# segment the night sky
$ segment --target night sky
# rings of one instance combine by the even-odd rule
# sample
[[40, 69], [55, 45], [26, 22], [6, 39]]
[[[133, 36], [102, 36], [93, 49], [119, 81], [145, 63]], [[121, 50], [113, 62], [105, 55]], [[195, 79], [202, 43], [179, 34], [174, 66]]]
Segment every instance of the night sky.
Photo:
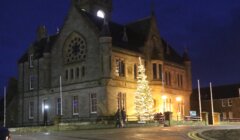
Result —
[[[206, 86], [211, 82], [215, 85], [219, 85], [235, 83], [240, 83], [240, 1], [238, 0], [154, 0], [155, 13], [157, 18], [159, 30], [162, 37], [175, 49], [182, 54], [186, 46], [192, 61], [192, 78], [194, 87], [196, 87], [197, 79], [201, 79], [201, 85]], [[3, 88], [7, 83], [9, 77], [17, 77], [17, 61], [35, 39], [36, 37], [36, 28], [40, 25], [46, 25], [49, 34], [55, 34], [57, 27], [61, 27], [70, 7], [70, 0], [3, 0], [0, 5], [0, 47], [1, 51], [0, 60], [0, 95], [3, 94]], [[112, 20], [119, 23], [127, 23], [150, 15], [151, 4], [151, 0], [113, 0], [113, 11]]]

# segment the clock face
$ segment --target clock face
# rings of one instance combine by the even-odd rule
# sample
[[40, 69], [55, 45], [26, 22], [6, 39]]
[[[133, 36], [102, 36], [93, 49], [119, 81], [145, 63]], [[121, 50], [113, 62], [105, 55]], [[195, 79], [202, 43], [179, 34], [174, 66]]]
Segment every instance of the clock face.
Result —
[[85, 40], [82, 37], [78, 36], [74, 36], [76, 37], [72, 37], [68, 40], [67, 41], [66, 45], [67, 45], [65, 49], [65, 63], [70, 63], [74, 62], [81, 61], [85, 60], [86, 56], [86, 52], [87, 48], [86, 49], [86, 44]]

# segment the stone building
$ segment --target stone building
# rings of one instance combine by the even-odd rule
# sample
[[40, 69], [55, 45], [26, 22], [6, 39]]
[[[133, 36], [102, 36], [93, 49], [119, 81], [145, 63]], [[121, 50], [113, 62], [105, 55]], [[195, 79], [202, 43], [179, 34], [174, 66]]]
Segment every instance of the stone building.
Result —
[[[125, 108], [126, 112], [128, 116], [134, 116], [136, 112], [134, 102], [138, 72], [137, 68], [140, 56], [145, 65], [150, 87], [151, 87], [154, 100], [155, 111], [160, 112], [171, 111], [176, 116], [188, 115], [190, 101], [190, 95], [192, 90], [191, 79], [191, 62], [186, 52], [181, 56], [169, 45], [163, 40], [158, 31], [156, 18], [153, 13], [150, 16], [128, 24], [122, 25], [111, 21], [112, 4], [112, 0], [72, 0], [70, 9], [62, 27], [56, 35], [47, 35], [47, 29], [43, 26], [39, 27], [37, 31], [37, 38], [28, 49], [27, 52], [18, 60], [19, 86], [19, 123], [25, 125], [42, 124], [44, 120], [53, 121], [55, 116], [61, 115], [61, 105], [62, 107], [62, 118], [69, 120], [94, 120], [99, 116], [110, 116], [114, 114], [118, 108]], [[62, 105], [60, 95], [60, 78], [61, 76], [62, 98]], [[43, 109], [47, 104], [49, 108]], [[47, 118], [43, 117], [47, 114]]]
[[[216, 86], [212, 87], [213, 98], [213, 102], [214, 112], [220, 113], [221, 119], [222, 120], [233, 120], [237, 119], [239, 122], [240, 118], [240, 107], [239, 109], [240, 103], [240, 84], [234, 84], [230, 85]], [[207, 112], [208, 112], [210, 116], [211, 112], [211, 108], [210, 93], [210, 88], [208, 87], [200, 89], [202, 106], [202, 111]], [[191, 110], [195, 110], [199, 112], [198, 92], [197, 88], [196, 90], [195, 88], [191, 97]]]

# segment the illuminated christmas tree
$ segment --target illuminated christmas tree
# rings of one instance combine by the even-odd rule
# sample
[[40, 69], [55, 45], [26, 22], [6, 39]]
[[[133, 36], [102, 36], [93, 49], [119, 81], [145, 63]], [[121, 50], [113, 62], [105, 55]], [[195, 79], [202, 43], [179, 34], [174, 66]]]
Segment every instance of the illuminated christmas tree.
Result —
[[137, 80], [138, 78], [137, 85], [137, 90], [135, 94], [135, 101], [136, 109], [135, 107], [138, 116], [139, 116], [140, 121], [144, 121], [151, 120], [153, 117], [153, 106], [154, 104], [153, 99], [150, 88], [148, 84], [147, 77], [145, 73], [145, 69], [144, 66], [141, 61], [141, 58], [139, 58], [139, 62], [140, 62], [138, 66], [138, 75]]

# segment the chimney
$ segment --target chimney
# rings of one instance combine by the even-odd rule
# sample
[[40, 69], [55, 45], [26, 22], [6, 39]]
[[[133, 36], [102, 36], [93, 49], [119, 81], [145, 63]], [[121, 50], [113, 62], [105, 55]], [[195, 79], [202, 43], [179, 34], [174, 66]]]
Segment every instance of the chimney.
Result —
[[45, 26], [43, 25], [42, 25], [38, 27], [37, 30], [37, 40], [40, 40], [46, 37], [47, 37], [47, 30]]

